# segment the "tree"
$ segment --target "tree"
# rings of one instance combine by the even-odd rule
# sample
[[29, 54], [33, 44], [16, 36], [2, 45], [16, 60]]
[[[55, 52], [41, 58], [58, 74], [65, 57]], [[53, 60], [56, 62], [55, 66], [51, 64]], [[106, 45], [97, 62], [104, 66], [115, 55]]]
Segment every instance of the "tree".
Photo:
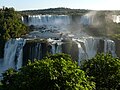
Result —
[[27, 66], [22, 67], [19, 71], [16, 71], [12, 69], [7, 70], [3, 75], [3, 78], [2, 83], [5, 90], [92, 90], [96, 87], [95, 86], [94, 82], [91, 82], [89, 77], [85, 75], [84, 71], [81, 70], [77, 63], [74, 63], [68, 55], [62, 54], [58, 54], [54, 55], [51, 55], [47, 57], [42, 60], [36, 61], [33, 63], [29, 62]]
[[6, 8], [8, 7], [4, 8], [0, 11], [0, 57], [3, 57], [4, 46], [6, 42], [7, 41], [12, 38], [20, 37], [25, 34], [28, 33], [28, 27], [22, 23], [20, 14], [17, 13], [14, 9], [15, 8]]
[[96, 84], [96, 89], [99, 90], [119, 90], [120, 88], [120, 59], [116, 58], [113, 58], [112, 55], [108, 54], [104, 55], [105, 54], [99, 54], [97, 55], [93, 58], [89, 60], [84, 61], [81, 66], [81, 69], [85, 71], [86, 72], [88, 76], [92, 76], [94, 77], [94, 81]]

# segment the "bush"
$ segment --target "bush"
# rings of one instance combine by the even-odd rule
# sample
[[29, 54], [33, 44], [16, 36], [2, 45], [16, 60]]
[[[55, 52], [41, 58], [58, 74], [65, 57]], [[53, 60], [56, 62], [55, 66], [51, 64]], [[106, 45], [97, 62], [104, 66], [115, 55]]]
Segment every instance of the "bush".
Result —
[[108, 54], [104, 55], [105, 54], [97, 54], [99, 55], [95, 55], [97, 56], [89, 60], [84, 61], [81, 66], [81, 69], [85, 71], [86, 72], [88, 76], [92, 76], [94, 77], [94, 81], [96, 84], [96, 89], [99, 90], [119, 90], [120, 88], [120, 60], [117, 58], [113, 58], [112, 55]]
[[42, 60], [36, 61], [34, 63], [30, 63], [26, 66], [22, 67], [19, 71], [15, 71], [12, 69], [7, 70], [3, 75], [3, 78], [2, 83], [5, 90], [92, 90], [96, 87], [95, 86], [94, 82], [91, 82], [89, 77], [85, 75], [84, 71], [80, 70], [80, 68], [77, 64], [77, 63], [72, 62], [71, 58], [67, 55], [63, 54], [57, 54], [55, 55], [51, 55], [47, 57]]

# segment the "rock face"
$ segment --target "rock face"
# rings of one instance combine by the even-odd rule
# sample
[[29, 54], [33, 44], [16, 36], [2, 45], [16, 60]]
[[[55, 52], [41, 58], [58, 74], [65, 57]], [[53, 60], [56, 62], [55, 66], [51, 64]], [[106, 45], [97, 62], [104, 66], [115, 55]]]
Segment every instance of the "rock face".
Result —
[[65, 53], [71, 55], [72, 59], [76, 61], [78, 60], [78, 53], [79, 53], [78, 49], [78, 45], [73, 41], [65, 41], [62, 45], [62, 53]]
[[36, 58], [36, 60], [39, 60], [46, 56], [47, 52], [50, 52], [51, 47], [50, 46], [47, 42], [39, 41], [35, 42], [37, 41], [27, 41], [24, 47], [23, 48], [23, 53], [24, 51], [23, 58], [23, 65], [25, 65], [29, 62], [27, 61], [30, 60], [33, 62]]

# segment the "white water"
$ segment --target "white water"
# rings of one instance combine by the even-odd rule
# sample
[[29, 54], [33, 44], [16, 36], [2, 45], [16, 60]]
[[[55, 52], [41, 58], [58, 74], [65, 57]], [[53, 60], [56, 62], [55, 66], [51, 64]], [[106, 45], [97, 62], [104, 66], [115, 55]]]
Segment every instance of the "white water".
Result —
[[92, 37], [91, 38], [87, 38], [84, 40], [84, 44], [86, 49], [87, 57], [89, 59], [95, 56], [97, 52], [99, 41], [99, 40]]
[[5, 45], [4, 54], [4, 63], [3, 61], [4, 70], [8, 69], [9, 68], [19, 69], [22, 65], [22, 61], [23, 47], [24, 46], [26, 41], [23, 39], [19, 39], [21, 38], [17, 39], [12, 39], [8, 41]]
[[79, 51], [78, 56], [78, 58], [79, 56], [78, 61], [79, 66], [81, 61], [86, 59], [90, 59], [96, 55], [98, 50], [97, 50], [99, 42], [99, 40], [92, 37], [86, 37], [88, 38], [74, 39], [75, 43], [76, 42], [78, 46]]
[[85, 60], [86, 58], [86, 54], [81, 45], [78, 41], [74, 41], [77, 43], [79, 51], [78, 56], [78, 65], [80, 65], [81, 60]]
[[[100, 48], [100, 41], [101, 39], [100, 38], [86, 37], [87, 38], [76, 39], [72, 39], [77, 43], [79, 51], [78, 56], [78, 63], [80, 66], [80, 62], [83, 60], [90, 59], [94, 57], [98, 52], [99, 54], [98, 48]], [[104, 42], [104, 47], [102, 48], [101, 46], [101, 51], [102, 49], [105, 51], [102, 51], [106, 54], [107, 53], [111, 53], [113, 57], [116, 57], [115, 49], [115, 45], [114, 41], [107, 39], [103, 40]]]
[[105, 42], [104, 46], [105, 48], [104, 49], [104, 53], [111, 53], [113, 57], [116, 57], [115, 49], [115, 45], [114, 41], [107, 39], [105, 39], [104, 42]]
[[52, 48], [51, 52], [53, 53], [51, 54], [62, 53], [62, 46], [61, 46], [63, 42], [60, 40], [58, 40], [48, 39], [48, 42], [51, 43]]
[[[66, 15], [29, 15], [28, 18], [28, 25], [66, 25], [70, 24], [70, 17]], [[24, 22], [24, 19], [23, 20]]]
[[[78, 52], [78, 65], [79, 63], [79, 66], [81, 61], [86, 59], [90, 59], [95, 56], [98, 52], [98, 48], [104, 49], [103, 50], [103, 52], [106, 53], [110, 53], [114, 56], [116, 56], [115, 51], [115, 45], [114, 41], [107, 39], [104, 40], [105, 39], [101, 39], [90, 37], [84, 37], [82, 38], [76, 39], [72, 39], [72, 41], [73, 41], [77, 44]], [[13, 39], [9, 40], [5, 45], [4, 54], [4, 59], [0, 60], [0, 73], [1, 73], [9, 68], [13, 68], [17, 70], [20, 68], [21, 68], [23, 61], [23, 57], [24, 51], [23, 53], [23, 48], [26, 42], [26, 40], [22, 39]], [[66, 42], [62, 42], [62, 40], [47, 39], [47, 40], [50, 44], [52, 46], [51, 50], [52, 54], [61, 53], [62, 53], [62, 44]], [[35, 47], [30, 48], [31, 55], [30, 57], [35, 58], [41, 59], [39, 58], [41, 58], [41, 54], [42, 54], [40, 50], [41, 50], [41, 44], [39, 43], [37, 43]], [[100, 40], [102, 40], [104, 41], [104, 45], [103, 46], [105, 47], [101, 47], [99, 46]], [[72, 52], [74, 52], [73, 50]]]
[[[58, 26], [62, 26], [69, 25], [75, 22], [77, 23], [75, 24], [80, 24], [89, 25], [93, 23], [95, 14], [96, 14], [96, 12], [92, 12], [92, 13], [85, 14], [85, 15], [81, 17], [82, 16], [76, 16], [78, 17], [66, 15], [28, 15], [28, 20], [27, 24], [30, 25], [40, 26], [41, 25], [49, 25]], [[26, 22], [24, 18], [22, 16], [22, 21], [25, 22]]]

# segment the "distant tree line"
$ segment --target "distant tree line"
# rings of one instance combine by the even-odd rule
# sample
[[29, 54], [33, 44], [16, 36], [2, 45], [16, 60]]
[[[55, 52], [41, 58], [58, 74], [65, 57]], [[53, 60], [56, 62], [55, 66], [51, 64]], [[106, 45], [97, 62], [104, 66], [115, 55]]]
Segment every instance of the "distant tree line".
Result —
[[47, 9], [35, 10], [30, 10], [20, 11], [21, 14], [26, 15], [34, 15], [39, 14], [46, 15], [44, 14], [55, 15], [83, 15], [91, 10], [81, 9], [76, 9], [64, 8], [60, 7], [62, 8], [51, 8]]

